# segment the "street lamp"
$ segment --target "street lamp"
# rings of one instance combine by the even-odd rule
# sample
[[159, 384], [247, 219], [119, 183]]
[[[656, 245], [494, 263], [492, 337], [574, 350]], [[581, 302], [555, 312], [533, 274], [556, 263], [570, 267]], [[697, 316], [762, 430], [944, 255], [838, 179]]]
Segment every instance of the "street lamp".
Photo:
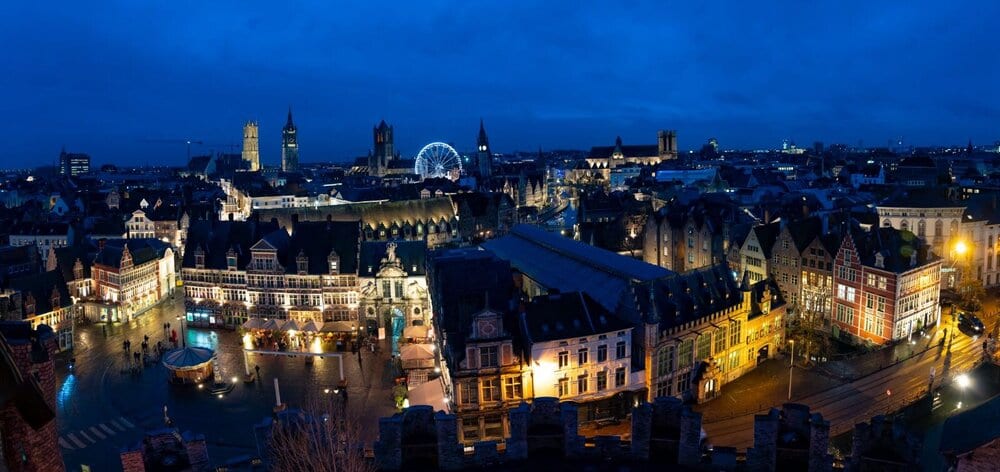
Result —
[[956, 377], [956, 382], [960, 389], [961, 395], [961, 399], [958, 404], [959, 410], [962, 406], [966, 389], [971, 385], [971, 381], [970, 377], [966, 374], [961, 374]]
[[788, 398], [790, 401], [792, 397], [792, 379], [794, 363], [794, 356], [795, 340], [788, 340], [791, 345], [791, 352], [789, 370]]

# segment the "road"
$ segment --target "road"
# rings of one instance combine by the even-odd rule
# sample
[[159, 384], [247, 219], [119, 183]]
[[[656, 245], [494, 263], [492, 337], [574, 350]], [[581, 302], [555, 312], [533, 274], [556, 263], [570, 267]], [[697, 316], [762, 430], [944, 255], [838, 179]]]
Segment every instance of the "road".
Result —
[[[183, 311], [183, 296], [153, 308], [130, 323], [105, 327], [101, 325], [78, 325], [75, 335], [75, 369], [69, 371], [65, 356], [57, 362], [57, 417], [63, 454], [68, 470], [79, 470], [79, 465], [87, 464], [94, 470], [120, 470], [118, 455], [120, 448], [138, 443], [145, 431], [163, 427], [164, 404], [177, 429], [205, 434], [212, 463], [221, 464], [232, 458], [257, 456], [252, 428], [270, 414], [274, 403], [273, 378], [279, 378], [282, 400], [292, 407], [301, 406], [320, 396], [325, 388], [335, 386], [339, 378], [337, 359], [317, 360], [308, 366], [302, 357], [268, 356], [253, 355], [249, 365], [260, 365], [263, 381], [248, 385], [238, 381], [234, 390], [221, 398], [214, 397], [203, 391], [168, 385], [166, 368], [158, 364], [149, 365], [136, 375], [129, 373], [122, 342], [131, 339], [133, 351], [139, 348], [146, 334], [152, 345], [167, 338], [162, 324], [169, 321], [180, 333], [178, 317]], [[364, 413], [364, 439], [370, 443], [377, 434], [377, 418], [394, 413], [391, 396], [391, 376], [386, 368], [388, 347], [384, 346], [380, 355], [364, 351], [360, 360], [348, 351], [344, 358], [345, 375], [348, 381], [349, 407]], [[216, 350], [221, 377], [228, 379], [242, 374], [244, 367], [239, 333], [224, 330], [190, 329], [184, 332], [188, 345], [208, 347]]]
[[[812, 411], [821, 413], [831, 424], [831, 433], [835, 435], [849, 430], [854, 424], [869, 420], [872, 416], [894, 410], [910, 402], [927, 389], [930, 379], [931, 368], [936, 369], [935, 386], [961, 372], [970, 370], [982, 356], [981, 340], [975, 340], [959, 332], [951, 341], [951, 354], [948, 362], [948, 346], [938, 347], [936, 342], [931, 342], [930, 348], [921, 353], [915, 353], [913, 357], [848, 383], [839, 383], [821, 391], [793, 397], [792, 402], [808, 405]], [[712, 419], [708, 418], [703, 426], [712, 443], [741, 448], [753, 446], [753, 416], [767, 411], [764, 409], [727, 418]], [[776, 398], [770, 403], [774, 406], [779, 406], [784, 398]], [[942, 324], [951, 317], [946, 315], [942, 318]], [[787, 386], [787, 373], [783, 379]], [[949, 333], [955, 333], [954, 329], [949, 329]]]

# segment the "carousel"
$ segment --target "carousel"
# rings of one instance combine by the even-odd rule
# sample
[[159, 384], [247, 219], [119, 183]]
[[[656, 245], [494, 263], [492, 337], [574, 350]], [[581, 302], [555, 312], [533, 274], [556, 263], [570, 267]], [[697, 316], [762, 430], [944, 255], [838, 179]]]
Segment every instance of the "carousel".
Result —
[[169, 382], [177, 384], [199, 384], [213, 377], [213, 362], [215, 355], [214, 350], [198, 347], [184, 347], [167, 351], [162, 358], [162, 364], [170, 371]]

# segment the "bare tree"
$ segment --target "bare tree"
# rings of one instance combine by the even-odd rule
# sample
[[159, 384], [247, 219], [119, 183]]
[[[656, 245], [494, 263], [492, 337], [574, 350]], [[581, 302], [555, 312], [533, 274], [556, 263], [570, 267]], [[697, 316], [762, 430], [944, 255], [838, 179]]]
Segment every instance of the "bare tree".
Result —
[[326, 395], [319, 397], [311, 397], [306, 403], [307, 409], [283, 412], [276, 416], [271, 428], [267, 451], [270, 471], [283, 472], [313, 471], [318, 472], [374, 472], [374, 462], [365, 456], [365, 425], [357, 412], [346, 408], [346, 398], [329, 389]]

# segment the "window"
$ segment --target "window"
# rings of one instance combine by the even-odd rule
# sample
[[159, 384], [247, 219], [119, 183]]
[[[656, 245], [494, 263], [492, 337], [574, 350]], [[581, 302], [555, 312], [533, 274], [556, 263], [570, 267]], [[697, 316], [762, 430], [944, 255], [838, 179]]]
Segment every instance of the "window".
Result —
[[491, 379], [484, 379], [482, 382], [482, 397], [484, 402], [493, 401], [500, 401], [500, 380], [496, 378]]
[[558, 364], [560, 369], [567, 367], [569, 365], [568, 356], [569, 355], [568, 351], [561, 351], [558, 355]]
[[730, 353], [729, 358], [729, 369], [733, 369], [738, 367], [740, 363], [739, 350], [735, 350]]
[[607, 389], [607, 371], [599, 371], [597, 374], [597, 391], [602, 391]]
[[657, 376], [659, 377], [668, 374], [674, 370], [675, 346], [665, 346], [658, 351], [657, 366]]
[[468, 417], [462, 419], [462, 427], [463, 437], [465, 441], [478, 440], [480, 437], [480, 430], [479, 417]]
[[479, 348], [480, 354], [480, 367], [485, 368], [494, 367], [498, 367], [498, 346], [489, 346]]
[[626, 371], [625, 367], [618, 367], [615, 372], [615, 387], [623, 387], [626, 382]]
[[697, 355], [698, 359], [707, 359], [711, 354], [711, 334], [706, 333], [699, 336], [697, 342]]
[[588, 349], [587, 348], [583, 348], [578, 350], [578, 365], [584, 365], [588, 363], [589, 357]]
[[492, 414], [484, 416], [485, 430], [485, 437], [490, 438], [501, 438], [504, 436], [502, 414]]
[[873, 317], [869, 315], [865, 316], [864, 330], [868, 332], [872, 332], [874, 327]]
[[715, 351], [716, 355], [725, 351], [726, 347], [727, 327], [723, 327], [716, 330], [714, 335], [715, 337]]
[[616, 345], [616, 359], [620, 360], [627, 357], [627, 347], [626, 342], [622, 341], [618, 341]]
[[569, 392], [568, 379], [566, 378], [560, 378], [558, 381], [558, 396], [563, 397], [567, 396], [571, 393]]
[[464, 382], [460, 382], [460, 402], [463, 404], [478, 404], [478, 386], [476, 380]]
[[741, 334], [741, 320], [733, 320], [730, 326], [731, 329], [729, 335], [729, 344], [731, 347], [740, 344]]
[[856, 294], [856, 288], [852, 287], [842, 284], [837, 284], [837, 297], [843, 300], [854, 302]]
[[692, 363], [693, 340], [689, 339], [688, 340], [682, 341], [680, 345], [678, 359], [678, 368], [684, 368], [690, 366]]
[[577, 388], [578, 394], [582, 394], [587, 393], [588, 389], [588, 379], [586, 374], [577, 376]]
[[514, 399], [520, 399], [523, 395], [522, 390], [521, 379], [518, 375], [513, 377], [507, 377], [504, 382], [505, 384], [505, 399], [509, 400]]
[[603, 362], [607, 361], [608, 353], [608, 346], [603, 344], [598, 346], [597, 351], [597, 362]]

